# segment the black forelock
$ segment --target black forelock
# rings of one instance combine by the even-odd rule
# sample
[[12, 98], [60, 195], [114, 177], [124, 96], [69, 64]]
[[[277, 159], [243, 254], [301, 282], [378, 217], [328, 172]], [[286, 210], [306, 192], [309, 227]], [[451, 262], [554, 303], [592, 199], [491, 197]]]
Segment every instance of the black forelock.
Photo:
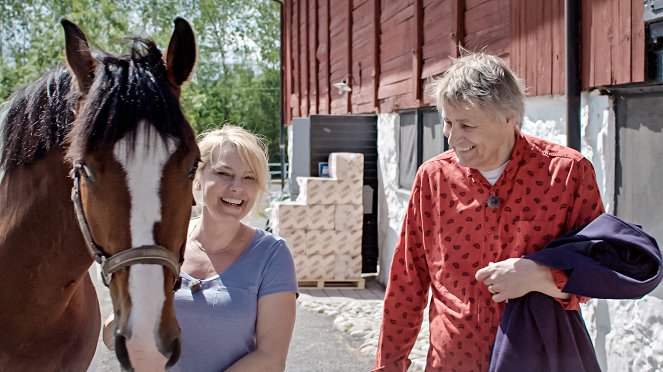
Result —
[[179, 101], [170, 88], [165, 65], [161, 53], [153, 41], [135, 37], [130, 55], [121, 57], [106, 54], [96, 57], [99, 62], [94, 81], [85, 99], [73, 130], [70, 136], [71, 147], [68, 152], [70, 158], [80, 157], [84, 153], [94, 150], [108, 150], [120, 139], [135, 129], [141, 121], [146, 120], [162, 135], [177, 138], [185, 137], [188, 125], [179, 105]]

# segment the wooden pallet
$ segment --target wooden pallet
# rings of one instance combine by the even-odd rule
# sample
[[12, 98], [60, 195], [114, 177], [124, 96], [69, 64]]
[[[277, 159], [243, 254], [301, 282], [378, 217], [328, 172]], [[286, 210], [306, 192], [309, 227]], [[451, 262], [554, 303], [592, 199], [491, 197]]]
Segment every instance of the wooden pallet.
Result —
[[298, 284], [300, 288], [344, 288], [365, 289], [365, 279], [347, 279], [343, 280], [331, 279], [309, 279], [307, 280], [299, 280]]

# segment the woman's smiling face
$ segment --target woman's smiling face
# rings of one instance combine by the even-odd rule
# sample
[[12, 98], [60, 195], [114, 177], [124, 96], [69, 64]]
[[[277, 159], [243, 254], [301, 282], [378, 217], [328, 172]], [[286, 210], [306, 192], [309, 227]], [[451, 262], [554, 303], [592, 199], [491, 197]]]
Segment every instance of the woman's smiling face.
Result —
[[225, 217], [231, 217], [241, 221], [251, 210], [256, 201], [260, 189], [253, 170], [243, 162], [236, 148], [230, 146], [226, 146], [210, 157], [211, 164], [202, 170], [200, 180], [202, 189], [203, 207], [210, 213]]
[[445, 104], [443, 116], [443, 132], [450, 146], [454, 149], [457, 161], [459, 165], [484, 171], [494, 170], [506, 162], [509, 158], [515, 142], [516, 120], [511, 118], [500, 119], [494, 114], [473, 106], [455, 107]]

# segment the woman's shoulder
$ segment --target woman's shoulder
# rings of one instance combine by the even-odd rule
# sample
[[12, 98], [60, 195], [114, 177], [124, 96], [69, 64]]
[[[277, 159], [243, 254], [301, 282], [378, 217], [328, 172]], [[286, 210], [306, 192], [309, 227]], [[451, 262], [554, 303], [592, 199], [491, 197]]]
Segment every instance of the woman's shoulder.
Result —
[[262, 248], [276, 250], [283, 249], [287, 249], [287, 245], [285, 240], [281, 237], [272, 233], [259, 228], [254, 228], [255, 231], [253, 241], [253, 245], [258, 246]]

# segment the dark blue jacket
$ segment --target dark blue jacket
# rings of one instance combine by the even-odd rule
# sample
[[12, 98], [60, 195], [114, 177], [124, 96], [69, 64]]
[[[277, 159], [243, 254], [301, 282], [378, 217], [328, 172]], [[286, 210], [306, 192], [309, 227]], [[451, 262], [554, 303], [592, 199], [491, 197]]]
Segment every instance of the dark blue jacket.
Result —
[[[639, 226], [621, 220], [609, 214], [603, 214], [587, 225], [553, 240], [542, 250], [525, 256], [539, 264], [567, 271], [568, 281], [562, 292], [594, 298], [613, 299], [637, 299], [655, 289], [663, 277], [661, 253], [654, 238], [645, 233]], [[493, 348], [489, 371], [600, 371], [593, 346], [580, 312], [564, 310], [555, 299], [537, 292], [532, 292], [520, 298], [509, 300], [506, 304]]]

